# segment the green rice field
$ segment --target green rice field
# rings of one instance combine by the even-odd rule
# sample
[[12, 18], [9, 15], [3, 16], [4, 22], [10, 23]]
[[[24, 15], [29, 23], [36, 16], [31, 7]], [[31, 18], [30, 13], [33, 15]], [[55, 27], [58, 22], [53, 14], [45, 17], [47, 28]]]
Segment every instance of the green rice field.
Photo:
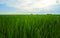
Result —
[[60, 15], [0, 15], [0, 38], [60, 38]]

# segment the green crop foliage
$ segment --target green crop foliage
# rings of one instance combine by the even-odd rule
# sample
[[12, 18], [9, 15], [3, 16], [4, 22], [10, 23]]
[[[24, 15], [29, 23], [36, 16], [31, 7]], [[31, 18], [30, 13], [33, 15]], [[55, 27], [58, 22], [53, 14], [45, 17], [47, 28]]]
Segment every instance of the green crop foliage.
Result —
[[0, 15], [0, 38], [60, 38], [60, 15]]

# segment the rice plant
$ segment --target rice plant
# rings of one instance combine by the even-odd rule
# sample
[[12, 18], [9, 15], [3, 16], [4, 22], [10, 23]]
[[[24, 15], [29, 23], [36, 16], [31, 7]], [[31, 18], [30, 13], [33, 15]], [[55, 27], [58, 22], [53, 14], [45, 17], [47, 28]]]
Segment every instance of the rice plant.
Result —
[[60, 15], [0, 15], [0, 38], [60, 38]]

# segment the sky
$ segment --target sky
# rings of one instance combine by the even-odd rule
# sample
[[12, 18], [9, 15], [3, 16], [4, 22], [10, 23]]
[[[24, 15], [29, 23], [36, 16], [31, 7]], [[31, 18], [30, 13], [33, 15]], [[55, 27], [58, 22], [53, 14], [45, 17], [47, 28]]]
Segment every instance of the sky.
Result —
[[0, 0], [0, 14], [40, 14], [44, 13], [42, 14], [51, 13], [55, 13], [53, 14], [58, 13], [59, 15], [60, 9], [60, 0], [58, 0], [58, 2], [57, 4], [56, 2], [57, 0]]

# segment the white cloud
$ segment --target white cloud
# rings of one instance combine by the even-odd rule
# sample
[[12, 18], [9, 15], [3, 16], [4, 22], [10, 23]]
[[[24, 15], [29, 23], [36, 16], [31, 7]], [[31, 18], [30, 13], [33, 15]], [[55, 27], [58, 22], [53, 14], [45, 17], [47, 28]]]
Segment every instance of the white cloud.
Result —
[[[38, 10], [34, 9], [36, 10], [32, 10], [35, 8], [39, 8], [38, 9], [47, 7], [48, 6], [56, 4], [56, 0], [0, 0], [0, 3], [3, 3], [7, 5], [8, 6], [17, 8], [21, 8], [25, 11], [27, 12], [27, 11], [31, 12], [32, 11], [38, 12]], [[21, 12], [21, 11], [20, 10], [20, 12]]]
[[43, 7], [51, 5], [56, 3], [56, 0], [2, 0], [2, 2], [4, 2], [9, 6], [15, 7], [18, 8], [24, 8], [28, 9], [33, 8], [43, 8]]

